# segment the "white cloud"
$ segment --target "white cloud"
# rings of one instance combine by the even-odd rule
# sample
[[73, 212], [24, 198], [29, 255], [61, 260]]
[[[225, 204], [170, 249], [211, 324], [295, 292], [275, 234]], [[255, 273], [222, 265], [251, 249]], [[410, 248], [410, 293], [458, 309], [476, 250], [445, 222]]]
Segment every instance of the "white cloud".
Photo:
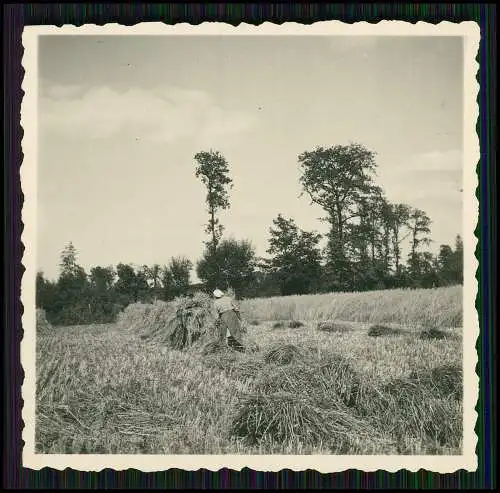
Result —
[[439, 200], [443, 203], [448, 202], [454, 204], [461, 201], [463, 158], [462, 150], [435, 151], [414, 155], [399, 165], [379, 169], [380, 182], [387, 190], [388, 195], [394, 200], [405, 201], [411, 204], [414, 200], [422, 204], [427, 200]]
[[47, 87], [43, 86], [42, 87], [46, 92], [49, 98], [56, 100], [74, 98], [82, 90], [81, 86], [77, 85], [66, 85], [54, 84], [56, 85], [51, 85]]
[[40, 100], [39, 111], [39, 119], [41, 127], [74, 139], [105, 139], [118, 134], [149, 140], [168, 142], [184, 137], [194, 137], [204, 144], [213, 143], [213, 139], [217, 139], [234, 136], [251, 129], [255, 122], [254, 117], [236, 112], [227, 111], [219, 106], [204, 92], [170, 87], [161, 87], [148, 91], [138, 88], [133, 88], [120, 92], [104, 86], [92, 88], [77, 98], [68, 96], [78, 94], [78, 86], [52, 86]]

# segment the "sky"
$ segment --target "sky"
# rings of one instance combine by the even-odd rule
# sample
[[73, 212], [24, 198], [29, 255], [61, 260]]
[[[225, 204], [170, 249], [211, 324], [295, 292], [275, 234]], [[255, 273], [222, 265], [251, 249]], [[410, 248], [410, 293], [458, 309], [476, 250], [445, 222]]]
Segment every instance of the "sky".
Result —
[[220, 215], [225, 237], [251, 240], [258, 256], [266, 256], [271, 222], [279, 213], [294, 218], [299, 227], [324, 233], [327, 226], [319, 221], [323, 211], [300, 193], [298, 154], [316, 147], [359, 142], [376, 153], [377, 181], [391, 202], [403, 202], [426, 211], [432, 221], [432, 251], [437, 252], [441, 243], [453, 245], [456, 234], [462, 234], [463, 81], [463, 50], [461, 37], [257, 36], [40, 36], [39, 49], [37, 266], [48, 278], [56, 279], [61, 251], [71, 240], [78, 251], [78, 263], [85, 268], [130, 263], [137, 265], [167, 264], [172, 256], [187, 256], [194, 263], [203, 255], [207, 218], [204, 185], [195, 176], [195, 154], [202, 150], [219, 150], [228, 161], [233, 185], [230, 195], [231, 208]]

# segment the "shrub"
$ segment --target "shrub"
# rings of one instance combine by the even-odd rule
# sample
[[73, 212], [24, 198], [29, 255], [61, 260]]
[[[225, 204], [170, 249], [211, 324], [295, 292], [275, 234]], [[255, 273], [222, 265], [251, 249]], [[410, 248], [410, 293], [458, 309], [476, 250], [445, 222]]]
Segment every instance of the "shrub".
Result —
[[288, 327], [291, 328], [299, 328], [305, 325], [302, 322], [293, 320], [289, 323]]

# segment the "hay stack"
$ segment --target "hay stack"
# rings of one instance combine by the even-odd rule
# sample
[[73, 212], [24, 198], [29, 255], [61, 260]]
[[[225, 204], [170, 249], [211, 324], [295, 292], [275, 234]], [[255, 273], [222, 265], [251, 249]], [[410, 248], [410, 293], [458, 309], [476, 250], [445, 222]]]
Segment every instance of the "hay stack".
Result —
[[197, 293], [192, 297], [179, 297], [171, 302], [156, 301], [152, 304], [146, 304], [138, 303], [129, 305], [119, 317], [119, 323], [124, 329], [137, 333], [140, 338], [167, 344], [175, 349], [182, 349], [191, 345], [199, 339], [205, 340], [216, 339], [216, 314], [214, 313], [212, 299], [204, 293]]
[[128, 305], [123, 311], [118, 314], [117, 321], [117, 326], [124, 331], [134, 333], [142, 334], [144, 339], [148, 338], [152, 327], [162, 323], [166, 318], [166, 314], [171, 308], [170, 304], [159, 300], [151, 304], [138, 302]]
[[280, 345], [270, 350], [265, 354], [264, 359], [267, 363], [273, 363], [279, 365], [285, 365], [290, 363], [300, 358], [301, 354], [299, 350], [296, 346], [292, 344], [286, 345]]
[[378, 435], [374, 428], [355, 416], [349, 409], [340, 407], [327, 409], [317, 405], [306, 397], [287, 392], [278, 392], [271, 394], [258, 394], [250, 395], [240, 401], [237, 413], [232, 423], [231, 434], [241, 438], [253, 445], [266, 440], [285, 445], [290, 445], [299, 443], [306, 446], [320, 446], [329, 448], [333, 453], [347, 453], [364, 441], [369, 442]]
[[377, 324], [372, 326], [371, 326], [369, 330], [368, 331], [368, 336], [373, 337], [389, 336], [393, 335], [397, 335], [401, 334], [401, 330], [396, 328], [386, 326]]
[[37, 307], [36, 312], [36, 329], [37, 333], [42, 334], [46, 334], [50, 332], [52, 328], [52, 326], [47, 320], [45, 310]]
[[332, 333], [339, 333], [346, 332], [352, 330], [352, 328], [349, 324], [341, 322], [319, 322], [317, 328], [320, 331]]
[[301, 362], [281, 367], [271, 366], [266, 368], [252, 385], [253, 392], [245, 396], [239, 396], [239, 404], [231, 426], [232, 435], [242, 438], [251, 444], [279, 443], [285, 446], [299, 443], [303, 446], [314, 446], [326, 447], [333, 453], [341, 454], [350, 453], [362, 453], [382, 447], [392, 446], [393, 440], [389, 437], [385, 437], [367, 420], [357, 410], [357, 397], [360, 390], [360, 383], [357, 375], [343, 358], [336, 354], [331, 354], [319, 360], [305, 358]]
[[269, 395], [251, 395], [241, 402], [238, 412], [232, 423], [232, 432], [234, 436], [245, 438], [250, 444], [255, 444], [267, 436], [276, 442], [283, 443], [296, 439], [313, 444], [321, 443], [325, 439], [332, 435], [333, 431], [330, 427], [331, 420], [327, 419], [325, 411], [310, 404], [302, 397], [296, 396], [290, 393], [282, 392]]
[[176, 298], [173, 302], [173, 309], [167, 321], [166, 330], [161, 335], [164, 340], [172, 347], [176, 349], [181, 349], [187, 346], [191, 346], [195, 341], [201, 338], [215, 338], [217, 329], [215, 312], [214, 314], [212, 301], [209, 296], [203, 293], [196, 293], [192, 298], [186, 297], [182, 297]]
[[257, 382], [257, 389], [263, 393], [288, 392], [298, 395], [306, 396], [317, 404], [331, 408], [340, 405], [351, 406], [355, 405], [360, 385], [359, 378], [345, 359], [335, 354], [330, 354], [318, 360], [308, 360], [304, 356], [304, 360], [288, 366], [271, 369]]
[[460, 446], [458, 438], [462, 436], [462, 416], [461, 401], [445, 397], [436, 389], [427, 387], [424, 382], [420, 381], [413, 376], [396, 379], [386, 384], [380, 396], [380, 400], [383, 407], [377, 416], [378, 421], [380, 426], [390, 428], [393, 435], [400, 441], [409, 436], [433, 440], [441, 445], [450, 444], [454, 447]]
[[443, 331], [434, 327], [423, 329], [420, 334], [420, 339], [427, 340], [440, 340], [445, 338], [447, 334]]
[[429, 391], [433, 395], [441, 398], [458, 400], [462, 399], [463, 389], [463, 372], [462, 368], [456, 365], [442, 365], [429, 369], [422, 369], [414, 370], [410, 375], [410, 380], [420, 387], [424, 391]]

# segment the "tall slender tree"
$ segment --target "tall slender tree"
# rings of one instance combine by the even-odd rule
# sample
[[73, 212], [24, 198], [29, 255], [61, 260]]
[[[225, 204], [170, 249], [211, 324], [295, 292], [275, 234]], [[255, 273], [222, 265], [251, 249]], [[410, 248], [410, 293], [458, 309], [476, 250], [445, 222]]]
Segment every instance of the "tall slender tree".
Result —
[[210, 235], [209, 247], [212, 252], [216, 250], [224, 229], [217, 216], [218, 211], [230, 208], [228, 189], [232, 188], [232, 180], [229, 176], [229, 166], [223, 155], [217, 151], [210, 150], [197, 153], [194, 157], [198, 164], [195, 173], [196, 177], [199, 177], [207, 189], [206, 202], [209, 215], [209, 221], [206, 228], [206, 233]]
[[418, 248], [422, 245], [429, 245], [432, 241], [429, 236], [432, 229], [430, 229], [432, 222], [425, 212], [425, 211], [415, 208], [411, 210], [408, 221], [408, 225], [411, 234], [410, 247], [410, 251], [408, 261], [408, 265], [410, 273], [415, 280], [419, 277], [422, 270], [422, 266], [420, 261], [423, 257], [419, 256]]
[[394, 256], [391, 247], [391, 220], [392, 206], [386, 198], [384, 198], [381, 205], [380, 210], [381, 233], [380, 244], [380, 255], [382, 268], [385, 276], [387, 277], [390, 275], [394, 260]]
[[75, 323], [87, 323], [91, 316], [91, 305], [89, 302], [89, 290], [88, 277], [83, 267], [80, 266], [77, 261], [77, 250], [71, 242], [62, 251], [60, 259], [60, 274], [57, 283], [57, 289], [58, 295], [57, 306], [54, 307], [54, 311], [60, 312], [58, 322]]
[[463, 241], [461, 235], [457, 235], [455, 242], [455, 250], [454, 255], [456, 276], [456, 280], [459, 284], [463, 284], [463, 270], [464, 262]]
[[388, 222], [390, 226], [392, 247], [394, 259], [394, 265], [397, 277], [401, 272], [401, 263], [402, 259], [401, 246], [402, 242], [411, 234], [411, 231], [407, 231], [405, 235], [405, 228], [407, 228], [411, 209], [408, 205], [399, 203], [397, 204], [392, 204], [388, 211]]
[[61, 254], [59, 268], [60, 266], [60, 277], [69, 277], [74, 276], [80, 274], [82, 269], [77, 263], [77, 251], [72, 242], [69, 242], [64, 248]]

